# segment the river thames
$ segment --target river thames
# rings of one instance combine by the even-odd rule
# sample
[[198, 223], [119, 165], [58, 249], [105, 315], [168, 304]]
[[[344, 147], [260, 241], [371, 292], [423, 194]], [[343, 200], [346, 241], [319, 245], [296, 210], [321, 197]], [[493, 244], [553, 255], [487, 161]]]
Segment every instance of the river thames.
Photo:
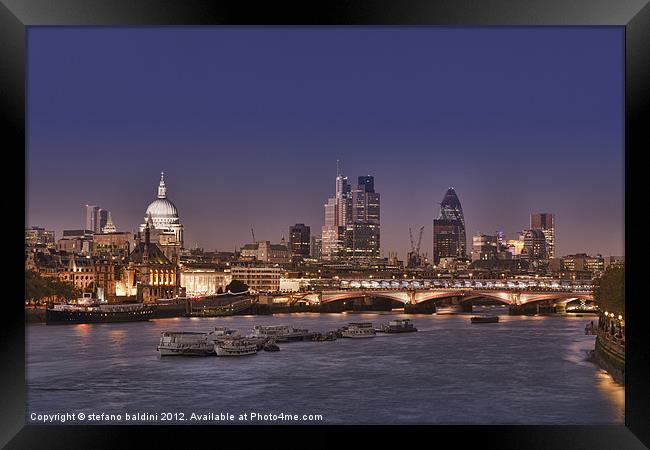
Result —
[[[499, 324], [470, 324], [469, 315], [405, 315], [397, 312], [324, 314], [308, 313], [210, 318], [172, 318], [133, 323], [62, 325], [28, 324], [26, 328], [27, 423], [35, 423], [35, 414], [85, 414], [85, 423], [164, 423], [205, 424], [243, 423], [239, 421], [190, 420], [191, 414], [231, 414], [236, 418], [246, 413], [246, 423], [287, 423], [283, 420], [265, 421], [263, 415], [297, 415], [301, 417], [288, 423], [363, 424], [623, 424], [624, 420], [624, 390], [608, 374], [586, 359], [596, 337], [584, 335], [584, 327], [596, 316], [507, 316], [507, 309], [493, 308], [500, 316]], [[368, 321], [377, 326], [393, 318], [410, 318], [420, 331], [416, 333], [380, 334], [371, 339], [340, 339], [330, 342], [280, 343], [281, 352], [260, 352], [256, 355], [236, 358], [202, 357], [158, 357], [156, 347], [162, 330], [209, 331], [216, 326], [227, 326], [247, 335], [254, 325], [286, 324], [315, 331], [331, 331], [353, 321]], [[121, 414], [120, 420], [89, 422], [88, 414]], [[125, 414], [148, 414], [154, 419], [141, 422], [125, 422]], [[262, 421], [249, 420], [251, 412], [262, 416]], [[303, 415], [318, 416], [312, 420], [302, 420]]]

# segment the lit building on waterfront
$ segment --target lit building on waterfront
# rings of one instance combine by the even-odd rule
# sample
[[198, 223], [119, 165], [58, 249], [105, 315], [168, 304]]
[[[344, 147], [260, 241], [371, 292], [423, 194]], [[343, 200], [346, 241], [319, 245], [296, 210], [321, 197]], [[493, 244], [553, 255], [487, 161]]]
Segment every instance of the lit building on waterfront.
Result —
[[532, 213], [530, 219], [530, 228], [532, 229], [541, 230], [545, 237], [547, 245], [547, 254], [549, 258], [555, 257], [555, 253], [556, 243], [555, 239], [556, 235], [555, 230], [555, 218], [553, 213]]
[[289, 248], [291, 256], [310, 257], [310, 227], [300, 223], [289, 227]]
[[[157, 195], [157, 199], [155, 200], [147, 207], [144, 218], [144, 222], [140, 226], [140, 232], [143, 233], [148, 221], [150, 229], [160, 230], [162, 232], [166, 232], [173, 233], [177, 244], [179, 248], [183, 248], [183, 238], [184, 230], [179, 218], [179, 213], [174, 203], [167, 198], [167, 191], [163, 173], [161, 172]], [[152, 239], [155, 239], [163, 233], [154, 233]]]
[[72, 283], [74, 287], [82, 291], [91, 288], [95, 282], [95, 273], [94, 262], [89, 258], [69, 253], [61, 256], [60, 261], [61, 268], [58, 272], [59, 280]]
[[232, 273], [214, 268], [200, 267], [184, 267], [180, 273], [180, 284], [185, 290], [187, 296], [192, 297], [202, 295], [213, 295], [219, 293], [226, 292], [226, 287], [232, 280]]
[[437, 266], [440, 262], [441, 258], [466, 258], [466, 234], [465, 221], [461, 205], [457, 195], [453, 187], [449, 187], [440, 205], [440, 213], [437, 219], [433, 220], [433, 263]]
[[283, 270], [279, 267], [274, 267], [260, 266], [252, 264], [248, 264], [231, 267], [231, 277], [233, 281], [236, 280], [241, 281], [247, 285], [252, 290], [260, 292], [275, 292], [280, 290], [280, 280], [283, 274]]
[[135, 295], [138, 301], [147, 303], [154, 302], [158, 299], [170, 299], [178, 296], [181, 291], [178, 265], [174, 263], [165, 255], [157, 244], [151, 241], [149, 224], [145, 224], [144, 240], [139, 241], [135, 248], [129, 256], [125, 279], [125, 287], [126, 295]]

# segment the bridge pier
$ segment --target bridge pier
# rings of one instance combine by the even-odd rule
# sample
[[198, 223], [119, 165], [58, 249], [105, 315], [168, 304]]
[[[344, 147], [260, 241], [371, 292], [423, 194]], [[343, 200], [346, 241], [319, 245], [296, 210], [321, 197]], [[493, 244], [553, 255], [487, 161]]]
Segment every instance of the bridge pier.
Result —
[[509, 315], [527, 315], [536, 314], [539, 312], [539, 308], [537, 304], [529, 305], [526, 304], [522, 305], [514, 305], [514, 304], [509, 307]]
[[404, 304], [404, 312], [407, 314], [432, 314], [436, 312], [436, 305], [432, 302], [426, 302], [423, 304], [410, 304], [408, 303]]
[[473, 304], [472, 300], [469, 300], [461, 304], [461, 311], [466, 313], [469, 312], [469, 313], [473, 312]]

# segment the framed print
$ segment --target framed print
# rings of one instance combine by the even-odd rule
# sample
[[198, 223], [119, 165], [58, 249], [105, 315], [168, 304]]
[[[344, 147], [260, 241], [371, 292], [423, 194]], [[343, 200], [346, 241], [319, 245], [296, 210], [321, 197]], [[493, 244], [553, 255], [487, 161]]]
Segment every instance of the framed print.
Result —
[[[6, 154], [25, 156], [8, 166], [7, 199], [14, 200], [15, 177], [24, 183], [24, 240], [11, 247], [23, 261], [24, 285], [11, 282], [3, 336], [6, 365], [3, 443], [12, 448], [123, 446], [133, 432], [165, 439], [263, 430], [273, 436], [285, 429], [323, 434], [333, 427], [366, 434], [418, 431], [505, 448], [562, 448], [569, 440], [582, 448], [643, 448], [648, 445], [647, 350], [643, 344], [647, 307], [641, 289], [639, 212], [643, 203], [641, 154], [647, 146], [649, 8], [645, 1], [556, 3], [491, 1], [471, 6], [448, 2], [409, 2], [398, 5], [331, 3], [314, 9], [252, 8], [203, 1], [180, 4], [63, 1], [56, 4], [3, 0], [0, 47]], [[11, 237], [21, 235], [10, 219]]]

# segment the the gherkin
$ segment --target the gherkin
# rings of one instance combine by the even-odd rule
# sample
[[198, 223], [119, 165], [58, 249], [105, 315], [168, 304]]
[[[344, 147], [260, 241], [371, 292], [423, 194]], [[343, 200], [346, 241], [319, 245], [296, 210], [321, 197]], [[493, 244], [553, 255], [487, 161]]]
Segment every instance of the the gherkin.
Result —
[[433, 220], [433, 261], [435, 265], [439, 264], [441, 258], [466, 258], [466, 233], [465, 222], [461, 204], [457, 195], [454, 189], [450, 187], [445, 194], [440, 205], [440, 212], [438, 218]]

